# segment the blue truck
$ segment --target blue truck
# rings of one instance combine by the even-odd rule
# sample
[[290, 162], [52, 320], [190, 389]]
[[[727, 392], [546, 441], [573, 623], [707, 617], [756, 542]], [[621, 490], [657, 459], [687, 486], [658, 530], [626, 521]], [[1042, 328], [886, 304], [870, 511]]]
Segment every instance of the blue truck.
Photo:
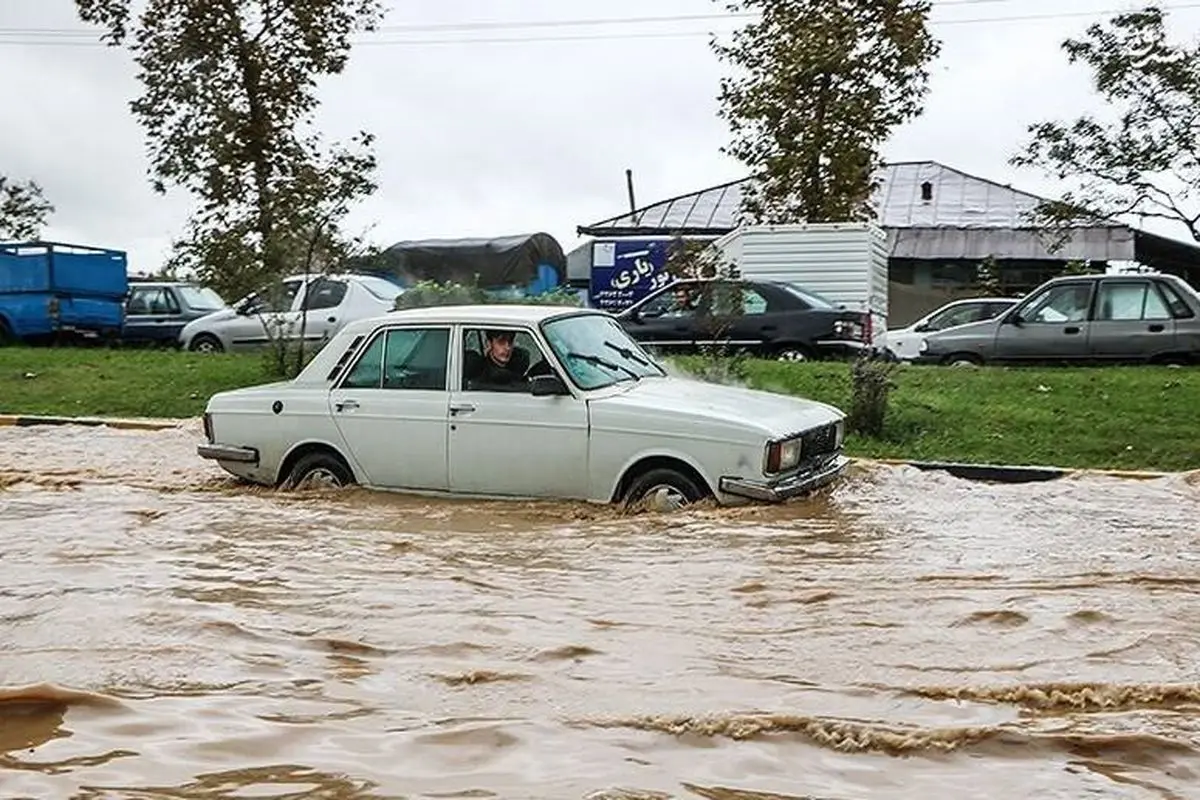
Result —
[[55, 242], [29, 241], [0, 243], [0, 344], [19, 341], [31, 344], [80, 338], [113, 341], [121, 336], [125, 315], [124, 302], [129, 289], [126, 253], [122, 251]]

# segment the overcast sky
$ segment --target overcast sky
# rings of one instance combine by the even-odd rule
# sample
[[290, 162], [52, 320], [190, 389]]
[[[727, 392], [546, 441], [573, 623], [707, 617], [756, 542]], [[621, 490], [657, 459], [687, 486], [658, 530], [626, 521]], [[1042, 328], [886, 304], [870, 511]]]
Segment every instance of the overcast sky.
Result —
[[[743, 168], [718, 152], [728, 136], [714, 102], [722, 66], [709, 51], [707, 31], [730, 32], [739, 22], [731, 19], [676, 19], [654, 23], [594, 24], [598, 20], [721, 14], [725, 3], [702, 0], [393, 0], [384, 30], [360, 39], [346, 71], [325, 84], [319, 122], [330, 137], [345, 137], [361, 127], [376, 133], [380, 189], [352, 215], [351, 228], [385, 244], [404, 239], [550, 232], [568, 251], [579, 241], [574, 228], [627, 210], [624, 169], [633, 169], [638, 205], [743, 176]], [[73, 0], [0, 0], [0, 99], [6, 112], [0, 128], [0, 175], [40, 181], [57, 209], [46, 236], [59, 240], [126, 249], [132, 271], [155, 270], [189, 211], [188, 195], [155, 196], [148, 187], [143, 137], [126, 104], [140, 92], [128, 53], [96, 45], [96, 35], [76, 20]], [[1069, 66], [1058, 44], [1108, 13], [1129, 8], [1128, 0], [935, 0], [933, 31], [943, 42], [924, 116], [897, 132], [884, 153], [889, 160], [933, 160], [1030, 191], [1053, 194], [1056, 186], [1035, 172], [1014, 170], [1006, 164], [1031, 122], [1087, 111], [1094, 107], [1085, 70]], [[1172, 30], [1190, 39], [1200, 25], [1200, 1], [1166, 0]]]

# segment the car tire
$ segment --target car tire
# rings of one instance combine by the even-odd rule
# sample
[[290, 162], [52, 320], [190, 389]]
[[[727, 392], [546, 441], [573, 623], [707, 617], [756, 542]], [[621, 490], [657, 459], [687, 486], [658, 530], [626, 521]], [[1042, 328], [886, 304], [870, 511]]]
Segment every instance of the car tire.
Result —
[[[625, 507], [629, 508], [646, 501], [665, 510], [670, 510], [695, 503], [706, 498], [708, 494], [694, 479], [676, 469], [661, 467], [649, 470], [632, 481], [623, 498]], [[659, 492], [663, 493], [660, 501], [652, 499]]]
[[189, 345], [189, 350], [193, 352], [214, 353], [222, 353], [224, 348], [219, 339], [211, 334], [199, 334], [192, 339]]
[[6, 322], [0, 319], [0, 347], [8, 346], [14, 343], [14, 338], [11, 333]]
[[317, 451], [301, 457], [292, 468], [283, 483], [283, 488], [290, 490], [301, 488], [338, 488], [353, 485], [355, 481], [352, 473], [341, 459], [331, 453]]
[[983, 365], [983, 360], [977, 356], [972, 354], [957, 353], [946, 357], [942, 362], [946, 366], [959, 368], [972, 367], [979, 367]]
[[775, 360], [787, 362], [802, 362], [815, 360], [811, 351], [806, 347], [802, 345], [789, 344], [787, 345], [778, 345], [772, 348], [771, 355]]

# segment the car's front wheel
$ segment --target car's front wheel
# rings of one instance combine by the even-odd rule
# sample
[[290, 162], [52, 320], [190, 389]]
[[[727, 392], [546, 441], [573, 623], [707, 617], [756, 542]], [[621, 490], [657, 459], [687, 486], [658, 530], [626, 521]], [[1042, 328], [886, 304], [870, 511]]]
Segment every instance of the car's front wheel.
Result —
[[678, 470], [667, 467], [653, 468], [632, 481], [625, 494], [624, 503], [627, 508], [643, 504], [655, 509], [668, 510], [676, 509], [702, 500], [709, 494], [694, 479]]
[[353, 474], [342, 460], [331, 453], [323, 452], [314, 452], [301, 457], [292, 468], [282, 486], [287, 489], [338, 488], [355, 484]]
[[983, 365], [983, 360], [976, 355], [968, 353], [956, 353], [944, 358], [942, 363], [947, 366], [960, 368], [971, 367], [978, 367]]
[[219, 339], [211, 334], [200, 334], [192, 339], [189, 349], [194, 352], [207, 353], [221, 353], [224, 349]]

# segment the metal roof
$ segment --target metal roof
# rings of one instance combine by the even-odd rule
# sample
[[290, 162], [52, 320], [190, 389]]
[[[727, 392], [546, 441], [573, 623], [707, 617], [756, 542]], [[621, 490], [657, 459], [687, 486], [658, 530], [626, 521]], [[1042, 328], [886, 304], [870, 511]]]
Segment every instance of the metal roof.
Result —
[[[963, 172], [934, 161], [888, 163], [881, 169], [874, 202], [879, 215], [876, 222], [885, 228], [1030, 228], [1028, 214], [1045, 198]], [[687, 234], [720, 234], [736, 228], [742, 188], [750, 179], [744, 178], [659, 202], [577, 229], [581, 235], [610, 235], [664, 233]], [[928, 183], [928, 200], [923, 198], [922, 189]]]

